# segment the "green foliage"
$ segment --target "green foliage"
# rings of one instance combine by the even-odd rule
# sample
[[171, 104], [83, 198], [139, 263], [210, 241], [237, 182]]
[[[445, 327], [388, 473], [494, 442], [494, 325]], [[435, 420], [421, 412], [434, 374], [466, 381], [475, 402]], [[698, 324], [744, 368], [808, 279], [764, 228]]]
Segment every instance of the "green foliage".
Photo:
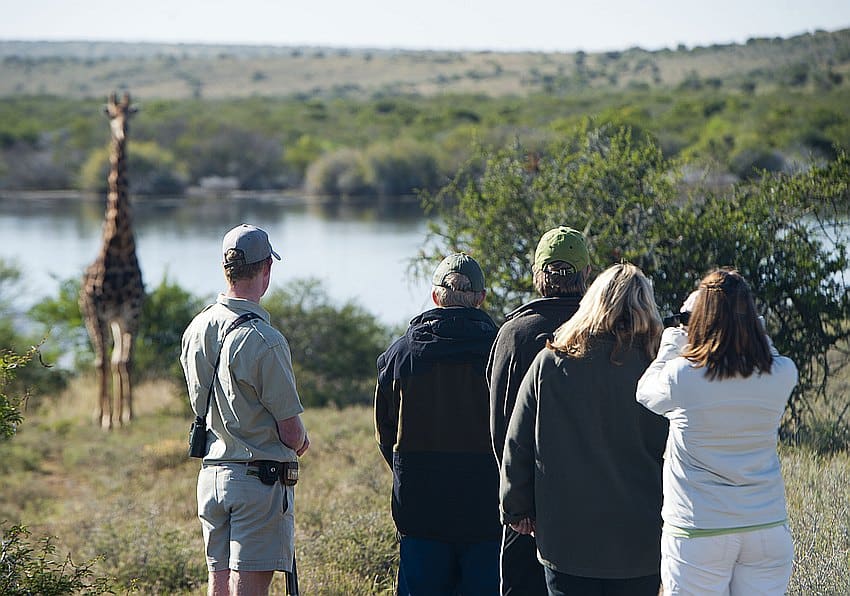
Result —
[[645, 235], [657, 206], [672, 201], [675, 189], [660, 151], [651, 141], [633, 142], [630, 131], [611, 127], [593, 128], [585, 122], [540, 154], [530, 153], [520, 144], [492, 152], [481, 148], [478, 160], [470, 161], [438, 195], [427, 199], [428, 208], [436, 210], [443, 218], [431, 224], [433, 245], [428, 255], [435, 258], [450, 251], [466, 250], [478, 260], [485, 272], [490, 289], [486, 305], [497, 317], [529, 296], [531, 291], [530, 266], [538, 239], [543, 232], [557, 225], [565, 224], [588, 232], [589, 247], [598, 269], [624, 258], [633, 259], [643, 254], [649, 240]]
[[0, 593], [10, 596], [25, 596], [36, 594], [43, 596], [53, 596], [69, 594], [83, 594], [88, 595], [113, 593], [110, 578], [97, 576], [92, 568], [97, 560], [78, 565], [73, 562], [69, 556], [63, 561], [55, 561], [56, 549], [49, 537], [41, 539], [36, 547], [29, 542], [30, 533], [24, 526], [14, 525], [7, 527], [5, 523], [0, 525], [2, 532], [0, 556]]
[[323, 152], [329, 149], [327, 142], [323, 143], [311, 135], [301, 135], [296, 141], [285, 148], [283, 159], [284, 164], [288, 167], [297, 182], [302, 181], [310, 164], [318, 159]]
[[29, 352], [22, 355], [17, 355], [11, 352], [0, 353], [0, 442], [11, 439], [15, 435], [17, 427], [23, 420], [21, 408], [26, 396], [7, 396], [7, 386], [17, 370], [27, 364], [34, 355], [35, 347]]
[[299, 393], [305, 406], [318, 406], [333, 404], [340, 406], [358, 403], [370, 403], [374, 396], [375, 364], [377, 357], [387, 346], [391, 335], [372, 315], [359, 306], [350, 302], [340, 306], [333, 305], [316, 280], [301, 280], [289, 283], [287, 289], [275, 289], [266, 296], [262, 304], [270, 312], [272, 324], [282, 332], [289, 342]]
[[378, 196], [394, 196], [410, 194], [417, 190], [429, 190], [436, 187], [438, 176], [438, 167], [436, 158], [429, 148], [420, 143], [404, 140], [391, 143], [380, 143], [371, 145], [366, 151], [365, 156], [368, 184]]
[[60, 353], [70, 357], [71, 363], [75, 368], [89, 366], [92, 361], [92, 357], [89, 340], [79, 306], [80, 278], [70, 278], [61, 282], [57, 296], [53, 298], [46, 298], [36, 304], [29, 310], [28, 315], [31, 320], [41, 324], [47, 338], [44, 343], [55, 353]]
[[368, 191], [366, 167], [362, 153], [354, 149], [342, 148], [323, 155], [309, 166], [306, 173], [305, 186], [308, 192], [319, 195], [339, 196], [343, 197], [364, 194]]
[[[134, 349], [133, 372], [137, 379], [166, 378], [182, 383], [182, 371], [179, 364], [180, 344], [183, 332], [193, 317], [203, 305], [203, 301], [164, 277], [155, 289], [146, 296]], [[93, 355], [78, 303], [80, 279], [68, 279], [61, 283], [58, 297], [44, 299], [30, 309], [30, 317], [48, 329], [51, 345], [57, 345], [62, 352], [73, 356], [73, 366], [78, 369], [90, 366]]]
[[[275, 188], [280, 186], [281, 164], [283, 157], [282, 143], [276, 133], [264, 127], [256, 129], [231, 122], [217, 123], [218, 118], [212, 118], [199, 124], [199, 128], [179, 139], [176, 151], [185, 158], [192, 180], [197, 181], [204, 177], [215, 176], [231, 176], [237, 178], [240, 188], [248, 190]], [[244, 120], [246, 116], [242, 114], [240, 119]]]
[[153, 291], [147, 295], [143, 307], [140, 323], [140, 332], [135, 344], [134, 359], [134, 371], [139, 379], [155, 379], [166, 378], [175, 382], [179, 385], [183, 385], [183, 372], [179, 362], [182, 334], [192, 319], [204, 305], [202, 299], [194, 296], [175, 283], [164, 277]]
[[[186, 166], [178, 162], [173, 153], [150, 141], [130, 142], [128, 150], [128, 175], [131, 191], [136, 194], [149, 195], [157, 195], [180, 194], [185, 188], [188, 177]], [[78, 184], [81, 189], [105, 193], [107, 189], [107, 178], [109, 171], [109, 147], [102, 147], [92, 151], [80, 170]]]
[[[834, 162], [794, 175], [768, 175], [721, 193], [696, 186], [688, 196], [676, 182], [677, 165], [665, 159], [652, 138], [633, 139], [628, 129], [581, 126], [540, 156], [531, 156], [519, 145], [493, 152], [485, 151], [427, 204], [443, 217], [432, 224], [430, 257], [466, 249], [481, 263], [489, 282], [488, 309], [504, 313], [531, 296], [530, 274], [533, 251], [542, 232], [562, 223], [585, 231], [593, 263], [598, 270], [623, 259], [635, 263], [654, 280], [657, 300], [663, 311], [676, 310], [706, 271], [719, 266], [735, 266], [750, 281], [777, 348], [796, 362], [801, 373], [798, 389], [789, 401], [785, 433], [801, 438], [807, 404], [833, 397], [827, 387], [831, 372], [847, 363], [836, 355], [850, 340], [850, 299], [844, 279], [848, 266], [846, 239], [840, 232], [850, 205], [850, 160], [842, 150]], [[840, 409], [836, 410], [838, 426], [847, 424]]]
[[[56, 393], [66, 386], [67, 374], [44, 363], [55, 361], [61, 352], [52, 347], [45, 336], [36, 336], [18, 330], [21, 317], [17, 316], [14, 299], [20, 292], [21, 273], [17, 267], [0, 258], [0, 350], [9, 365], [8, 370], [14, 369], [15, 373], [3, 378], [2, 384], [8, 392], [20, 395], [27, 395], [29, 399], [37, 401], [39, 395], [45, 393]], [[37, 356], [39, 365], [23, 367], [23, 364]], [[25, 354], [25, 360], [17, 360], [23, 358], [15, 354]]]

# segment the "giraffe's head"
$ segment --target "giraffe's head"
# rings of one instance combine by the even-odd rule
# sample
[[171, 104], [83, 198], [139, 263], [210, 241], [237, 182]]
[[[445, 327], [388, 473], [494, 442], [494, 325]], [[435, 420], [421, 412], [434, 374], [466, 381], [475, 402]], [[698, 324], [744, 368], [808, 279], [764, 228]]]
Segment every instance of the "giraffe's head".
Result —
[[119, 101], [115, 92], [109, 96], [105, 111], [110, 119], [110, 127], [113, 138], [119, 141], [123, 141], [126, 137], [128, 127], [129, 117], [138, 110], [134, 107], [130, 106], [130, 96], [128, 92], [124, 93], [123, 98]]

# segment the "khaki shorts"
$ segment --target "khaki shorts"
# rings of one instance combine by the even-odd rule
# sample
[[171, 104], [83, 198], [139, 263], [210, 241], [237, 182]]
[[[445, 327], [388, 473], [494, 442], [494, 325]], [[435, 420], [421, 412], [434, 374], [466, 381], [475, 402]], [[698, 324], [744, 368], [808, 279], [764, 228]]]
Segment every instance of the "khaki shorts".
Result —
[[204, 465], [199, 473], [197, 488], [198, 515], [202, 525], [208, 569], [212, 571], [234, 570], [241, 571], [291, 571], [294, 553], [294, 487], [277, 482], [271, 486], [263, 484], [258, 477], [247, 475], [247, 464], [228, 463]]

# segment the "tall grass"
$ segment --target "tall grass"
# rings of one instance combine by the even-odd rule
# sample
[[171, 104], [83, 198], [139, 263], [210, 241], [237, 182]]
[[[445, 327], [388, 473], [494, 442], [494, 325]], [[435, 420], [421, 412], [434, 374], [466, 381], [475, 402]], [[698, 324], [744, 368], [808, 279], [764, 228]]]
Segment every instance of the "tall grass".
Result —
[[[91, 423], [95, 389], [91, 378], [78, 381], [37, 412], [27, 412], [18, 436], [0, 446], [0, 520], [25, 524], [35, 536], [54, 536], [58, 556], [69, 552], [75, 562], [100, 556], [97, 572], [114, 577], [117, 593], [168, 594], [204, 594], [207, 585], [199, 523], [195, 511], [195, 487], [198, 462], [185, 457], [188, 420], [179, 391], [164, 382], [142, 385], [136, 393], [137, 419], [129, 426], [106, 434]], [[296, 490], [296, 543], [301, 588], [305, 596], [391, 594], [397, 562], [397, 548], [390, 512], [391, 475], [378, 453], [373, 436], [371, 409], [363, 407], [307, 410], [304, 417], [313, 445], [302, 461], [302, 478]], [[796, 559], [790, 594], [850, 594], [850, 457], [845, 451], [825, 456], [807, 448], [782, 446], [780, 453], [786, 480], [790, 518], [796, 546]], [[283, 575], [276, 574], [271, 593], [284, 594]]]

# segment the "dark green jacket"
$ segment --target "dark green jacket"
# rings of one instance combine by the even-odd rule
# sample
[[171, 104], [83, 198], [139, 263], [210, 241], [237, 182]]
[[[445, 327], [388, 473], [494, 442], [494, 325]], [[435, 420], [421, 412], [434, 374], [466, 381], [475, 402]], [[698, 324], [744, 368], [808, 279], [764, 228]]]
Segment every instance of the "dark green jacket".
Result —
[[547, 348], [538, 354], [522, 382], [509, 427], [501, 470], [501, 504], [503, 521], [508, 524], [530, 516], [536, 520], [536, 537], [541, 562], [554, 570], [573, 575], [598, 578], [634, 578], [659, 573], [662, 493], [662, 457], [667, 435], [667, 420], [644, 409], [635, 399], [636, 383], [650, 362], [642, 347], [634, 346], [617, 355], [621, 365], [610, 362], [615, 339], [596, 338], [589, 352], [581, 359], [566, 358]]

